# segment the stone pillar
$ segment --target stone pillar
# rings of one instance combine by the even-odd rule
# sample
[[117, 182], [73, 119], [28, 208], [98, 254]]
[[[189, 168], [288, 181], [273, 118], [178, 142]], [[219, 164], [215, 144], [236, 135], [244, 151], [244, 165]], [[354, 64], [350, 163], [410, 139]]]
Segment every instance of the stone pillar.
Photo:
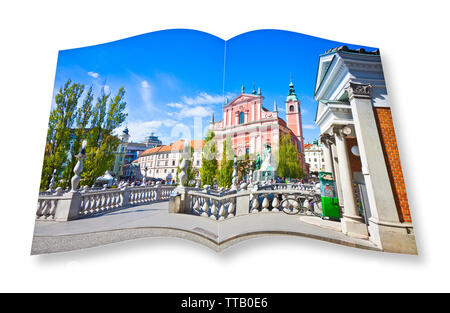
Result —
[[350, 82], [346, 89], [348, 93], [355, 127], [356, 136], [360, 154], [363, 175], [366, 186], [371, 215], [369, 222], [370, 239], [385, 251], [416, 254], [417, 250], [412, 232], [412, 225], [409, 223], [400, 223], [386, 164], [373, 110], [371, 91], [371, 85], [359, 84]]
[[64, 194], [62, 199], [59, 199], [55, 213], [55, 221], [68, 221], [78, 219], [79, 215], [79, 212], [81, 204], [82, 197], [80, 192], [76, 191], [72, 191]]
[[359, 216], [354, 194], [352, 174], [345, 137], [351, 133], [351, 129], [347, 126], [343, 128], [335, 128], [333, 131], [335, 135], [336, 146], [339, 162], [339, 168], [342, 191], [344, 207], [343, 217], [341, 220], [341, 225], [343, 233], [350, 236], [362, 238], [368, 238], [368, 233], [367, 228], [362, 217]]
[[[334, 171], [334, 175], [336, 186], [338, 198], [339, 205], [342, 210], [344, 205], [343, 202], [343, 196], [342, 192], [340, 175], [339, 164], [338, 158], [336, 157], [337, 153], [336, 145], [333, 143], [331, 146], [332, 168]], [[334, 142], [334, 137], [332, 137], [332, 138]]]
[[320, 139], [323, 146], [323, 150], [325, 165], [325, 172], [333, 172], [332, 156], [331, 149], [331, 144], [332, 144], [329, 138], [329, 135], [322, 135]]

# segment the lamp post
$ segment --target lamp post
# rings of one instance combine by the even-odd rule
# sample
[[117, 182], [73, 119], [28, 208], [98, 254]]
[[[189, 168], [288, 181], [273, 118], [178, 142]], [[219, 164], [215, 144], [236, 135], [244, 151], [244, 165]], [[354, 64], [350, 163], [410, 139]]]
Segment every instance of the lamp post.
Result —
[[144, 181], [144, 185], [146, 185], [147, 181], [147, 172], [148, 168], [149, 167], [145, 166]]

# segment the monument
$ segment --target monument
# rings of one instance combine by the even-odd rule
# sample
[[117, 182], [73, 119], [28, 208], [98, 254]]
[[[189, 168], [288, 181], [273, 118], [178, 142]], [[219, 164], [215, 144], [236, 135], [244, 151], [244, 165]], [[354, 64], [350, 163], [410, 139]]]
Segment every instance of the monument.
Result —
[[268, 180], [275, 179], [276, 175], [276, 171], [273, 164], [273, 156], [271, 147], [269, 144], [265, 144], [265, 148], [263, 152], [262, 162], [259, 153], [255, 162], [255, 170], [252, 177], [254, 182], [260, 182]]

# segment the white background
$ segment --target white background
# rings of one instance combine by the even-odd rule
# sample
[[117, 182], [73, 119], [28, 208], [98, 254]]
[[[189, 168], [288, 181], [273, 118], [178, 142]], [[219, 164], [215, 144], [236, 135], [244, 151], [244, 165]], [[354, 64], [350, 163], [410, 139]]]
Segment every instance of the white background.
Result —
[[[450, 212], [448, 182], [450, 105], [449, 96], [449, 8], [445, 7], [447, 1], [289, 1], [157, 1], [44, 1], [4, 1], [0, 6], [0, 115], [1, 119], [0, 184], [0, 289], [6, 291], [205, 291], [251, 292], [274, 291], [427, 291], [450, 290], [448, 229]], [[168, 28], [190, 28], [205, 31], [226, 39], [246, 31], [264, 28], [284, 29], [344, 42], [380, 47], [387, 81], [419, 252], [419, 256], [398, 255], [360, 250], [303, 238], [285, 237], [264, 238], [244, 242], [221, 253], [216, 253], [203, 246], [179, 239], [144, 239], [75, 252], [44, 256], [30, 256], [36, 202], [58, 50], [101, 43]]]

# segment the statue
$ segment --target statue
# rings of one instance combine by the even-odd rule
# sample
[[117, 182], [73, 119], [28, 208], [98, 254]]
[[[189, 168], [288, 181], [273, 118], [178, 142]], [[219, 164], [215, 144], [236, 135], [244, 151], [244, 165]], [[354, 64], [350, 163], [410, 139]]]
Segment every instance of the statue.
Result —
[[83, 140], [80, 153], [75, 156], [78, 160], [73, 170], [75, 175], [72, 177], [71, 182], [71, 191], [73, 192], [77, 191], [79, 183], [81, 179], [81, 178], [80, 174], [83, 168], [82, 164], [83, 160], [86, 156], [86, 149], [87, 141]]
[[255, 162], [255, 170], [259, 170], [261, 166], [261, 160], [260, 155], [258, 152], [257, 158]]
[[264, 171], [272, 171], [273, 169], [273, 159], [272, 155], [271, 146], [267, 144], [265, 144], [266, 147], [263, 153], [263, 161], [261, 166], [261, 170]]

